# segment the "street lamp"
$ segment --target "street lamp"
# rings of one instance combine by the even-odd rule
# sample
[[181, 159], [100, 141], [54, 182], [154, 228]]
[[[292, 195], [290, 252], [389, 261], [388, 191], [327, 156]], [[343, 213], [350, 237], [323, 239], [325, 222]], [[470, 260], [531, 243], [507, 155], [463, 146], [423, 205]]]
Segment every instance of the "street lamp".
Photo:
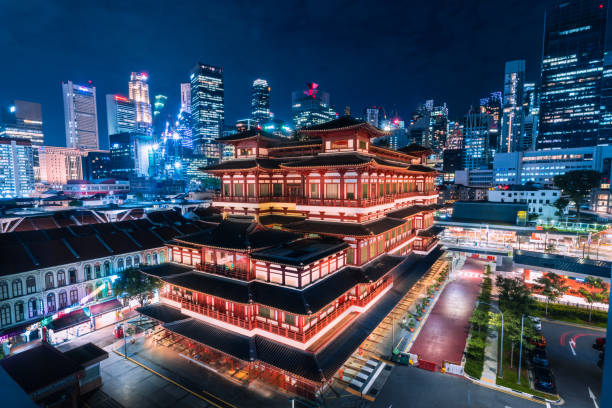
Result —
[[492, 307], [497, 309], [501, 316], [501, 348], [500, 352], [501, 356], [501, 360], [499, 366], [499, 370], [498, 377], [503, 377], [503, 338], [504, 332], [503, 328], [504, 326], [504, 322], [503, 313], [499, 307], [488, 302], [481, 301], [477, 300], [477, 304], [480, 303], [486, 304]]
[[518, 378], [518, 384], [520, 384], [521, 373], [522, 353], [523, 333], [524, 313], [521, 317], [521, 329], [520, 340], [519, 359]]

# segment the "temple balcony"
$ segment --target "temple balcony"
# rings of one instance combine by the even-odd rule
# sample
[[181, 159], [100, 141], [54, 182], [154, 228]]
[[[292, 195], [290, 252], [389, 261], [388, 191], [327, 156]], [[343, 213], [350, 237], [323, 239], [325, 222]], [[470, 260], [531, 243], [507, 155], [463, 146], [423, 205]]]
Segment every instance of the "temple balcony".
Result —
[[279, 202], [295, 202], [297, 197], [287, 196], [267, 196], [255, 197], [237, 196], [233, 196], [215, 195], [212, 200], [214, 202], [223, 202], [246, 203], [256, 203]]
[[232, 278], [237, 279], [248, 281], [255, 278], [246, 268], [237, 267], [231, 268], [225, 265], [222, 265], [206, 263], [198, 263], [194, 265], [196, 270]]
[[301, 197], [293, 198], [298, 205], [326, 206], [331, 207], [367, 207], [393, 203], [397, 200], [405, 198], [433, 195], [438, 194], [434, 191], [427, 192], [423, 191], [417, 191], [415, 192], [409, 192], [383, 196], [381, 197], [377, 197], [357, 199], [342, 199], [322, 198]]

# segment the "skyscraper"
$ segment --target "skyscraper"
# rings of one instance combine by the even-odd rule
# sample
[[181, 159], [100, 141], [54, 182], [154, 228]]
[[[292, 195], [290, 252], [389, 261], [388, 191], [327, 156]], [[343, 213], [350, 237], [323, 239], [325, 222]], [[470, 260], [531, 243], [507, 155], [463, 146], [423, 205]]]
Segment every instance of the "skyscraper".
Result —
[[270, 104], [270, 91], [271, 89], [266, 80], [262, 79], [256, 79], [252, 85], [251, 112], [251, 118], [258, 123], [262, 124], [271, 119]]
[[482, 167], [487, 166], [492, 162], [493, 154], [493, 150], [490, 144], [491, 140], [490, 130], [491, 116], [485, 113], [478, 113], [470, 112], [465, 116], [464, 123], [463, 143], [465, 152], [464, 157], [464, 169], [478, 169]]
[[129, 86], [129, 98], [135, 102], [136, 110], [136, 120], [139, 131], [150, 134], [152, 126], [152, 110], [149, 96], [148, 75], [146, 72], [132, 72], [130, 77]]
[[433, 106], [429, 114], [429, 125], [430, 145], [427, 147], [431, 147], [434, 151], [438, 152], [444, 149], [445, 147], [449, 129], [448, 114], [448, 109], [446, 103], [440, 106]]
[[137, 122], [136, 103], [132, 100], [120, 95], [114, 94], [107, 94], [106, 97], [107, 117], [108, 133], [109, 135], [126, 132], [136, 132], [138, 128]]
[[608, 117], [605, 97], [601, 98], [604, 63], [604, 50], [606, 31], [607, 0], [564, 0], [547, 9], [545, 17], [545, 23], [541, 78], [540, 109], [540, 124], [537, 145], [537, 149], [546, 149], [591, 146], [598, 144], [599, 119]]
[[307, 89], [304, 91], [296, 91], [292, 93], [292, 120], [295, 129], [316, 125], [335, 119], [338, 115], [330, 105], [330, 98], [328, 93], [320, 91], [318, 83], [307, 83]]
[[191, 83], [180, 83], [180, 112], [186, 112], [191, 114]]
[[535, 83], [525, 83], [523, 89], [523, 129], [521, 133], [521, 138], [517, 150], [522, 151], [529, 151], [535, 149], [538, 134], [539, 124], [539, 97]]
[[383, 115], [382, 108], [374, 106], [368, 107], [364, 110], [364, 120], [371, 124], [371, 125], [375, 127], [380, 128], [380, 122], [384, 119]]
[[33, 159], [32, 146], [30, 141], [25, 139], [0, 138], [0, 197], [4, 198], [11, 197], [22, 197], [27, 196], [34, 191], [34, 180]]
[[66, 146], [69, 147], [98, 150], [99, 146], [96, 97], [96, 90], [95, 86], [86, 86], [74, 84], [70, 81], [62, 84], [64, 106], [66, 137]]
[[497, 91], [495, 92], [491, 92], [489, 96], [480, 100], [480, 112], [489, 115], [489, 147], [496, 150], [498, 145], [502, 118], [502, 108], [503, 100], [501, 91]]
[[39, 166], [38, 153], [40, 148], [43, 144], [44, 140], [41, 104], [37, 103], [19, 100], [15, 100], [14, 103], [3, 111], [0, 123], [0, 137], [26, 139], [31, 142], [33, 151], [33, 161], [35, 168]]
[[219, 159], [219, 148], [216, 141], [222, 134], [224, 126], [224, 93], [223, 68], [199, 63], [191, 70], [190, 76], [191, 84], [191, 113], [192, 117], [194, 149], [195, 153], [204, 155], [208, 159]]
[[497, 149], [501, 152], [510, 152], [519, 150], [519, 145], [521, 140], [522, 134], [524, 113], [523, 108], [523, 93], [525, 74], [525, 60], [506, 61], [505, 68], [504, 83], [503, 104], [502, 125]]
[[153, 129], [155, 134], [157, 138], [161, 133], [166, 131], [166, 124], [171, 122], [171, 117], [169, 114], [167, 104], [167, 96], [159, 94], [154, 97], [154, 101], [153, 108], [154, 106], [153, 117]]

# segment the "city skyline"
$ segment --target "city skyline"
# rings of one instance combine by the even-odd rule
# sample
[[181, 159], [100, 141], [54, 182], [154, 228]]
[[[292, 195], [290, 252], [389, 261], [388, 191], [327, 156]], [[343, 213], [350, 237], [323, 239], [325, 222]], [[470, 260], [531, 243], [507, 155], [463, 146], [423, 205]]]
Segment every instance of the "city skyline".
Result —
[[[68, 51], [62, 60], [48, 66], [41, 72], [33, 70], [32, 54], [47, 61], [75, 29], [62, 23], [71, 10], [54, 9], [41, 18], [41, 27], [56, 23], [66, 28], [58, 37], [33, 35], [3, 20], [11, 38], [25, 38], [18, 51], [9, 46], [8, 60], [20, 61], [20, 70], [7, 66], [5, 78], [0, 80], [1, 104], [6, 105], [15, 98], [42, 103], [47, 145], [63, 145], [60, 82], [70, 80], [76, 83], [86, 83], [91, 79], [101, 95], [118, 93], [126, 95], [130, 72], [143, 70], [149, 73], [151, 93], [168, 95], [170, 109], [178, 111], [181, 83], [187, 82], [189, 70], [198, 60], [224, 68], [226, 95], [226, 122], [230, 124], [250, 113], [250, 84], [258, 77], [266, 79], [272, 88], [271, 109], [281, 119], [290, 120], [291, 92], [303, 88], [306, 82], [317, 82], [329, 92], [337, 111], [342, 113], [348, 104], [355, 113], [367, 106], [376, 105], [398, 110], [406, 118], [424, 99], [447, 101], [451, 118], [459, 118], [483, 95], [503, 89], [503, 71], [505, 61], [518, 58], [527, 60], [527, 81], [538, 81], [544, 4], [531, 8], [517, 2], [504, 5], [478, 5], [470, 11], [459, 9], [454, 4], [394, 9], [389, 6], [366, 18], [357, 13], [358, 7], [346, 9], [335, 4], [316, 7], [288, 5], [270, 11], [267, 19], [254, 22], [249, 13], [257, 13], [232, 4], [215, 6], [217, 17], [209, 21], [192, 21], [190, 16], [181, 16], [191, 24], [182, 24], [173, 33], [161, 21], [175, 21], [181, 13], [146, 10], [133, 6], [118, 11], [89, 9], [99, 15], [100, 27], [106, 22], [114, 31], [106, 37], [97, 37], [95, 28], [83, 27], [78, 42], [95, 41], [96, 47], [91, 56], [84, 57], [75, 51]], [[142, 48], [125, 50], [119, 41], [126, 33], [115, 22], [136, 14], [137, 24], [155, 25], [158, 30], [142, 42]], [[376, 40], [350, 30], [356, 18], [375, 23]], [[103, 148], [106, 134], [104, 97], [98, 98], [99, 132]], [[179, 38], [212, 38], [212, 34], [222, 37], [229, 46], [221, 47], [213, 41], [203, 41], [196, 46]], [[367, 63], [366, 54], [393, 61], [393, 66], [401, 67], [382, 75], [390, 65]], [[457, 38], [465, 24], [474, 27], [476, 38]], [[223, 22], [226, 17], [238, 23], [240, 30], [226, 30]], [[421, 19], [437, 26], [434, 37], [423, 35], [430, 27], [424, 27]], [[521, 11], [522, 19], [517, 21], [506, 16], [508, 10]], [[22, 13], [19, 5], [10, 5], [6, 16]], [[384, 39], [400, 35], [407, 41], [391, 44]], [[507, 28], [508, 35], [493, 40], [492, 36], [499, 33], [499, 27]], [[35, 72], [38, 80], [29, 87], [27, 77]], [[286, 31], [290, 19], [293, 25], [281, 40], [275, 33]], [[272, 19], [275, 14], [288, 14], [286, 19]], [[339, 13], [354, 17], [340, 22]], [[241, 52], [236, 55], [227, 51], [240, 46]], [[111, 56], [123, 52], [120, 62]], [[489, 50], [486, 54], [476, 51], [483, 46]], [[72, 17], [78, 17], [82, 11], [72, 10]], [[312, 36], [311, 30], [327, 34]], [[186, 44], [177, 48], [172, 41]], [[273, 55], [289, 55], [279, 60]], [[440, 8], [447, 10], [440, 15], [436, 14]], [[199, 10], [205, 6], [193, 4]], [[295, 50], [294, 44], [303, 45]]]

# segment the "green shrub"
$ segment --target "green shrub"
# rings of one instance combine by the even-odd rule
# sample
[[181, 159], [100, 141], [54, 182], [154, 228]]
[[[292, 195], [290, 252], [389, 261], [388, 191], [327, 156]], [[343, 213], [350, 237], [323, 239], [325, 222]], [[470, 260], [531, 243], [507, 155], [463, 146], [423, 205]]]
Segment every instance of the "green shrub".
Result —
[[583, 324], [591, 324], [600, 327], [607, 327], [608, 313], [604, 311], [596, 310], [592, 310], [591, 320], [589, 323], [589, 309], [572, 306], [553, 303], [548, 303], [548, 315], [546, 315], [546, 304], [543, 302], [535, 302], [534, 307], [533, 314], [537, 316], [546, 317], [553, 320], [558, 320]]

